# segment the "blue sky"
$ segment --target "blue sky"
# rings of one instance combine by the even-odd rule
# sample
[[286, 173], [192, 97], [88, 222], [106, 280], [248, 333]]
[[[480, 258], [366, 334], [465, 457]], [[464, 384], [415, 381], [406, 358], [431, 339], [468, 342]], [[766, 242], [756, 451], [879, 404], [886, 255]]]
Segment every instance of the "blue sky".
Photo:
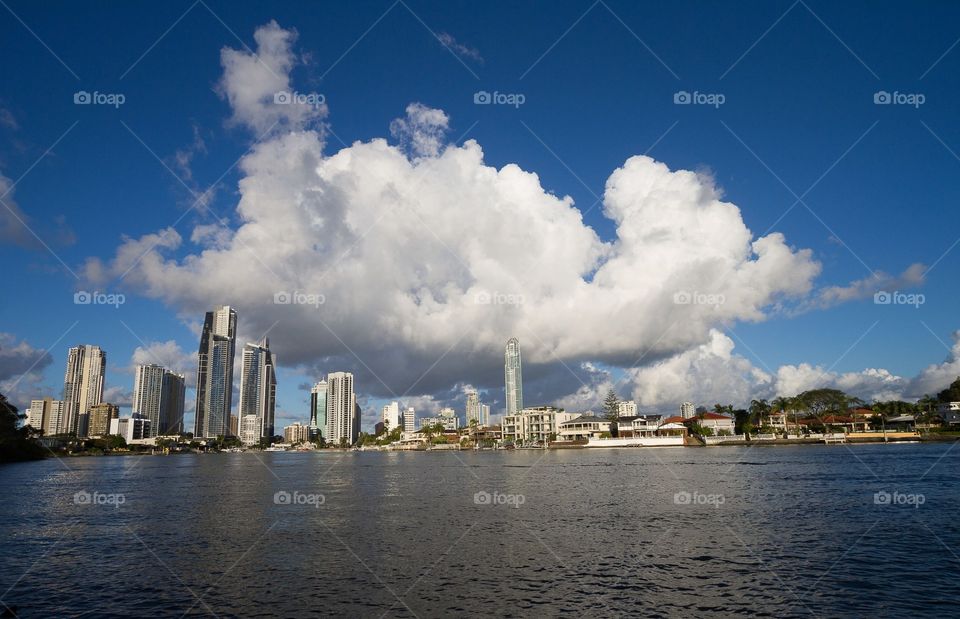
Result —
[[[174, 339], [186, 353], [195, 351], [197, 338], [186, 323], [203, 320], [177, 303], [121, 287], [127, 302], [120, 309], [74, 305], [73, 292], [83, 285], [60, 262], [79, 275], [87, 258], [111, 259], [124, 237], [140, 237], [174, 223], [184, 237], [207, 216], [187, 210], [193, 199], [174, 174], [203, 190], [251, 148], [251, 133], [228, 122], [232, 108], [218, 93], [221, 48], [254, 47], [253, 31], [271, 20], [299, 34], [291, 79], [298, 92], [323, 92], [329, 109], [326, 155], [356, 141], [390, 136], [389, 125], [412, 101], [445, 111], [450, 118], [448, 139], [473, 138], [482, 146], [486, 164], [497, 168], [512, 163], [537, 174], [545, 191], [572, 198], [583, 212], [596, 202], [610, 173], [631, 156], [646, 153], [671, 167], [709, 173], [756, 237], [773, 228], [794, 248], [809, 248], [823, 267], [815, 288], [847, 285], [879, 271], [896, 276], [913, 264], [935, 265], [914, 290], [926, 298], [921, 307], [875, 305], [871, 297], [801, 313], [775, 313], [761, 322], [733, 321], [725, 326], [740, 354], [762, 369], [805, 362], [845, 373], [880, 367], [907, 378], [948, 357], [959, 297], [955, 284], [960, 258], [957, 200], [960, 195], [960, 122], [957, 118], [960, 8], [944, 3], [619, 3], [485, 3], [481, 5], [371, 2], [329, 4], [173, 3], [146, 6], [11, 2], [0, 13], [0, 48], [5, 58], [0, 96], [0, 173], [17, 184], [9, 196], [48, 248], [6, 239], [0, 251], [9, 292], [0, 308], [0, 330], [53, 355], [37, 385], [59, 389], [67, 347], [79, 343], [99, 343], [110, 355], [108, 385], [130, 389], [133, 376], [122, 371], [137, 345]], [[278, 407], [290, 418], [304, 418], [308, 370], [283, 369]], [[238, 167], [225, 175], [210, 208], [236, 224]], [[124, 94], [121, 107], [74, 105], [77, 90]], [[523, 94], [522, 106], [474, 105], [475, 91]], [[923, 94], [921, 106], [874, 104], [876, 91]], [[614, 239], [615, 227], [597, 206], [583, 218], [606, 242]], [[674, 104], [677, 91], [722, 94], [721, 106]], [[176, 153], [189, 148], [198, 135], [205, 145], [190, 160], [190, 178], [172, 163]], [[449, 35], [463, 48], [445, 47], [435, 34]], [[493, 381], [489, 400], [503, 399]], [[181, 246], [171, 256], [182, 258], [192, 250]], [[243, 299], [234, 301], [244, 321]]]

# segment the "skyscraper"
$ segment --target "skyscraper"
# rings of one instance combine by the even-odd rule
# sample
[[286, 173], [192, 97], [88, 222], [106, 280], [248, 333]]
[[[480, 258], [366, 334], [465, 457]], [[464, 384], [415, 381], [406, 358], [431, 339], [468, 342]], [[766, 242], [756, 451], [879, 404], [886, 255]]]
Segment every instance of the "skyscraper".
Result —
[[213, 438], [229, 434], [232, 402], [233, 369], [237, 320], [237, 313], [229, 306], [218, 306], [215, 310], [206, 313], [198, 354], [196, 416], [194, 436], [200, 438]]
[[160, 427], [155, 431], [157, 436], [164, 435], [178, 435], [184, 432], [183, 422], [185, 403], [185, 375], [165, 370], [163, 381], [163, 393], [161, 397], [160, 418]]
[[150, 428], [151, 436], [178, 434], [182, 431], [182, 424], [185, 394], [184, 376], [174, 373], [157, 364], [144, 364], [136, 366], [132, 406], [132, 413], [142, 414], [151, 421]]
[[311, 390], [310, 411], [310, 425], [309, 429], [312, 439], [320, 433], [326, 440], [328, 431], [327, 428], [327, 380], [321, 380], [315, 384]]
[[86, 436], [87, 422], [90, 407], [102, 402], [106, 364], [106, 353], [97, 346], [81, 345], [69, 348], [64, 384], [64, 419], [58, 433], [76, 432], [77, 436]]
[[490, 426], [490, 406], [486, 404], [480, 404], [480, 426]]
[[403, 427], [405, 433], [412, 433], [416, 431], [416, 416], [414, 407], [407, 407], [402, 415]]
[[510, 338], [507, 342], [505, 350], [505, 381], [506, 415], [515, 415], [524, 408], [523, 403], [521, 357], [519, 341], [515, 338]]
[[400, 405], [397, 401], [393, 401], [388, 404], [383, 406], [381, 419], [384, 424], [387, 431], [390, 432], [402, 426], [402, 417]]
[[466, 392], [465, 417], [464, 417], [466, 425], [468, 428], [472, 420], [476, 420], [479, 425], [482, 421], [481, 416], [481, 406], [479, 400], [478, 394], [476, 390], [471, 390]]
[[[243, 348], [240, 386], [239, 419], [244, 430], [240, 433], [244, 444], [249, 445], [259, 443], [261, 439], [271, 440], [274, 435], [274, 425], [276, 386], [275, 361], [269, 347], [269, 340], [265, 338], [258, 343], [248, 343]], [[255, 417], [258, 430], [255, 434], [249, 431], [248, 417]]]
[[355, 431], [357, 427], [357, 408], [354, 390], [354, 378], [352, 374], [347, 372], [336, 372], [328, 374], [327, 380], [327, 441], [338, 446], [342, 441], [351, 446], [356, 440]]

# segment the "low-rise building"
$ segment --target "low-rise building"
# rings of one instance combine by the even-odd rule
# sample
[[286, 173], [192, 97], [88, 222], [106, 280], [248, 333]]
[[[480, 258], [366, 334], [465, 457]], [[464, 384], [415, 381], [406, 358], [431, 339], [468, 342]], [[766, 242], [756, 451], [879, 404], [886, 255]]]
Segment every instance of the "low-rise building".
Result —
[[655, 435], [663, 420], [662, 415], [644, 415], [619, 418], [617, 424], [617, 436], [623, 438]]
[[523, 408], [519, 413], [505, 416], [502, 425], [503, 440], [525, 445], [544, 444], [551, 440], [556, 440], [560, 424], [581, 416], [581, 413], [567, 413], [562, 409], [551, 406]]
[[946, 402], [938, 404], [937, 412], [942, 419], [944, 425], [960, 425], [960, 402]]
[[110, 432], [111, 420], [119, 418], [119, 406], [108, 403], [99, 403], [91, 406], [89, 410], [88, 432], [88, 436], [93, 437], [98, 437], [106, 435]]
[[685, 418], [681, 416], [670, 417], [661, 421], [661, 426], [669, 424], [679, 424], [690, 425], [697, 424], [701, 427], [710, 430], [715, 436], [723, 433], [733, 435], [735, 427], [735, 422], [733, 418], [726, 415], [710, 412], [702, 411], [690, 418]]
[[571, 441], [585, 441], [591, 438], [597, 438], [610, 433], [611, 421], [591, 415], [582, 415], [573, 419], [565, 421], [559, 424], [559, 428], [557, 434], [557, 440], [562, 442]]
[[150, 438], [151, 430], [151, 420], [142, 414], [134, 413], [131, 417], [115, 418], [110, 420], [110, 427], [109, 434], [121, 436], [125, 439], [127, 443], [140, 442]]

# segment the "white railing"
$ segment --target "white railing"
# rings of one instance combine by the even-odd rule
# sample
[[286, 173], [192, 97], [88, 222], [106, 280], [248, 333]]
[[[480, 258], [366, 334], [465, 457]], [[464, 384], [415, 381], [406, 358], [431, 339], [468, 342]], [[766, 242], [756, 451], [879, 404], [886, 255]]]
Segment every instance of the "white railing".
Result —
[[741, 442], [746, 441], [745, 435], [732, 435], [730, 436], [707, 436], [703, 437], [705, 444], [709, 445], [712, 444], [718, 444], [726, 442]]

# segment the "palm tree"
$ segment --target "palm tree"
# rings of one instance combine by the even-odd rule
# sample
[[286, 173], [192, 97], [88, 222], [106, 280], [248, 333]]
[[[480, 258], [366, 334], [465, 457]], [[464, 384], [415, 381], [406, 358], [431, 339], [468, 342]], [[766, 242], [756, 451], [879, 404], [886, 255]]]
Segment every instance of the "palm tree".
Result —
[[753, 399], [750, 404], [749, 408], [751, 419], [755, 420], [756, 427], [761, 427], [764, 425], [763, 418], [769, 414], [771, 410], [771, 406], [766, 399]]

